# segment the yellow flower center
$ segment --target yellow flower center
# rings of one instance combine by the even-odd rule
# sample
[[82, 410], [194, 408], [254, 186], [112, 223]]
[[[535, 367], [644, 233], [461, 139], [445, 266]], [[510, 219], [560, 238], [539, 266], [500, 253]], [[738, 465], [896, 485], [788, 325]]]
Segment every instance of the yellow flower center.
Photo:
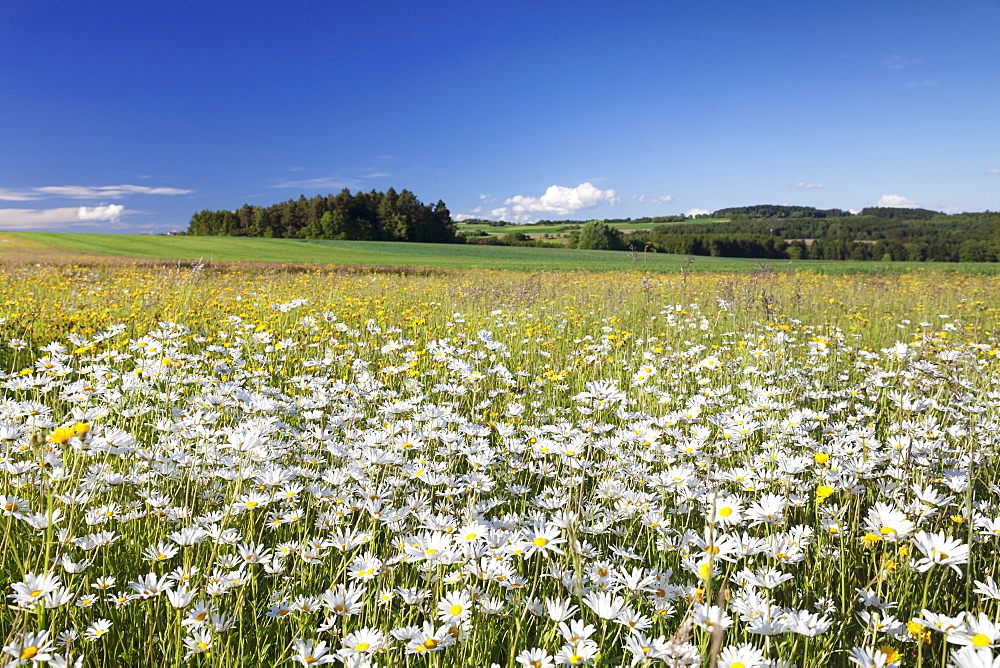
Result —
[[34, 646], [23, 649], [19, 659], [23, 660], [29, 660], [34, 658], [38, 653], [39, 649], [37, 646]]
[[252, 501], [248, 501], [250, 502], [245, 503], [245, 507], [248, 508], [253, 508], [259, 505], [258, 502]]
[[423, 645], [425, 648], [433, 650], [438, 646], [438, 642], [432, 638], [424, 641]]
[[543, 547], [547, 545], [549, 541], [545, 538], [541, 537], [536, 537], [533, 541], [534, 545], [541, 547]]
[[43, 591], [39, 589], [31, 592], [29, 595], [32, 598], [40, 596], [43, 592]]
[[203, 650], [207, 648], [210, 644], [206, 642], [200, 642], [196, 644], [198, 648]]
[[463, 610], [462, 606], [457, 604], [451, 606], [449, 610], [450, 615], [457, 616], [461, 614]]
[[369, 649], [371, 645], [370, 644], [365, 642], [361, 642], [356, 645], [355, 650], [358, 651], [364, 651]]
[[978, 633], [972, 636], [971, 641], [974, 646], [982, 648], [990, 646], [990, 639], [986, 634]]
[[726, 518], [730, 517], [733, 513], [733, 509], [729, 507], [723, 507], [719, 512], [719, 516]]
[[730, 668], [745, 668], [745, 664], [741, 662], [737, 661], [730, 664]]

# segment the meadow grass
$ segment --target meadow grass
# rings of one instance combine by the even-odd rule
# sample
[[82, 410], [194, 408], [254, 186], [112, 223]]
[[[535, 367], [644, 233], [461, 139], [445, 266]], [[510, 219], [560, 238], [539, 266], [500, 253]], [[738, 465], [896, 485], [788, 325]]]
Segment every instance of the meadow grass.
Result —
[[2, 234], [9, 242], [0, 241], [0, 255], [8, 244], [7, 255], [33, 261], [30, 253], [17, 253], [27, 242], [44, 251], [44, 258], [54, 257], [61, 248], [84, 264], [101, 263], [100, 255], [150, 261], [151, 260], [218, 263], [242, 262], [409, 269], [485, 269], [527, 271], [630, 271], [646, 273], [703, 272], [754, 272], [765, 266], [776, 271], [800, 271], [831, 274], [860, 273], [904, 273], [925, 271], [995, 274], [1000, 271], [998, 263], [930, 263], [745, 259], [611, 251], [363, 241], [316, 241], [235, 237], [204, 237], [37, 233]]
[[826, 276], [807, 272], [707, 273], [448, 271], [403, 274], [192, 265], [132, 266], [20, 263], [0, 267], [3, 398], [0, 408], [4, 532], [0, 548], [7, 658], [71, 657], [86, 665], [207, 666], [337, 663], [386, 666], [700, 665], [980, 665], [1000, 638], [1000, 594], [994, 582], [1000, 525], [996, 496], [998, 282], [995, 276], [951, 273]]

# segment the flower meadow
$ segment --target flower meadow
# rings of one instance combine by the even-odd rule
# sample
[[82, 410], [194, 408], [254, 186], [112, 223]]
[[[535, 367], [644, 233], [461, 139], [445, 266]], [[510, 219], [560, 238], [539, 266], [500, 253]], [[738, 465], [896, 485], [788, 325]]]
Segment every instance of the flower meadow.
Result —
[[24, 267], [0, 268], [2, 511], [3, 660], [9, 665], [98, 666], [557, 666], [995, 666], [1000, 642], [998, 415], [999, 278], [966, 275], [832, 276], [764, 271], [746, 275], [459, 272], [403, 275], [184, 267]]

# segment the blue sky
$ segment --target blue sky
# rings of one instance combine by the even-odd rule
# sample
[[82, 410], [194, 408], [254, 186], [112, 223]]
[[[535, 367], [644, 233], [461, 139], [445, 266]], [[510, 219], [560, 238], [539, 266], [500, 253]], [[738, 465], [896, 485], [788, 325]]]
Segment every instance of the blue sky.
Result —
[[195, 211], [271, 203], [342, 190], [411, 189], [423, 202], [445, 201], [455, 217], [478, 216], [519, 221], [652, 216], [764, 203], [849, 208], [916, 205], [946, 212], [1000, 210], [1000, 4], [997, 0], [796, 2], [460, 1], [275, 2], [6, 0], [0, 4], [0, 229], [130, 233], [182, 230]]

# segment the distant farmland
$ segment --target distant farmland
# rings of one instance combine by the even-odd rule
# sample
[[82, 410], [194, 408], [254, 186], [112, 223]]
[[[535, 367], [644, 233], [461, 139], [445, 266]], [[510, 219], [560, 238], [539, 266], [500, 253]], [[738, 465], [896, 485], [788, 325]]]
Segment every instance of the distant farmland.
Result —
[[832, 274], [851, 273], [896, 273], [934, 269], [950, 272], [997, 274], [999, 265], [992, 263], [936, 263], [760, 260], [614, 251], [361, 241], [315, 241], [237, 237], [150, 236], [48, 233], [3, 233], [0, 254], [4, 261], [87, 264], [99, 261], [102, 256], [127, 259], [218, 263], [247, 262], [377, 268], [490, 269], [525, 271], [633, 271], [659, 273], [679, 272], [759, 271], [763, 267], [779, 270], [801, 270]]

